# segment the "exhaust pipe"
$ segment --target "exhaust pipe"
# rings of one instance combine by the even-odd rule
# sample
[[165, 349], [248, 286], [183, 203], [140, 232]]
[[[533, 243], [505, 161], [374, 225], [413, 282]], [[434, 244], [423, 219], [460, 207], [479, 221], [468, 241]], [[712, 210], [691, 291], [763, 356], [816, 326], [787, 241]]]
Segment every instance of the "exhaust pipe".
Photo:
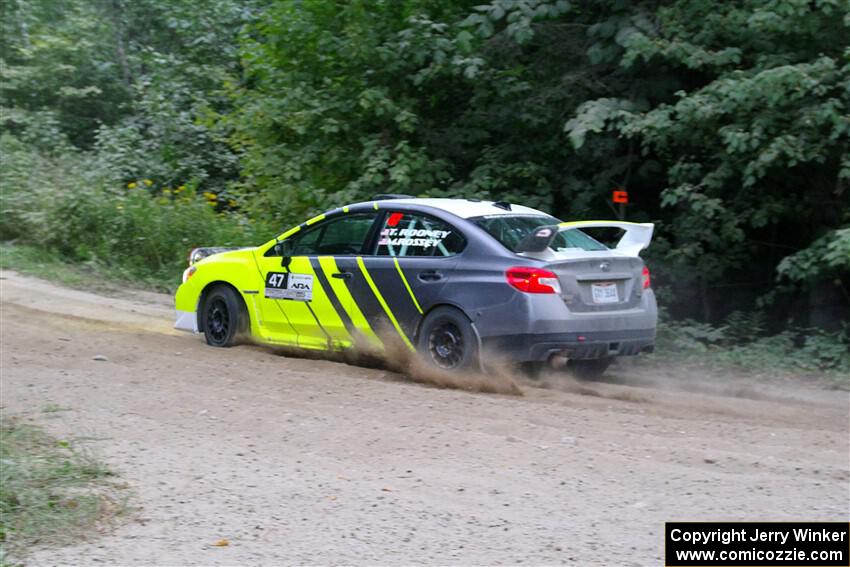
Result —
[[553, 369], [562, 369], [567, 366], [568, 358], [563, 352], [553, 353], [549, 358], [548, 361], [549, 366]]

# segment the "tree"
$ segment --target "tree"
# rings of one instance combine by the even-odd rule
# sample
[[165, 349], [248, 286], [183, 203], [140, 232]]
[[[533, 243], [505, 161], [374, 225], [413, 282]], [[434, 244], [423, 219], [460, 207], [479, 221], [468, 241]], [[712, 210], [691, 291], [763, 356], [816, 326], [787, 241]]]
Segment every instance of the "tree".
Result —
[[[565, 127], [578, 149], [587, 137], [606, 132], [639, 143], [644, 158], [661, 162], [665, 174], [660, 199], [665, 221], [664, 231], [671, 243], [668, 258], [683, 267], [693, 268], [710, 282], [735, 274], [764, 279], [789, 250], [806, 248], [815, 241], [817, 249], [826, 249], [818, 238], [850, 222], [848, 183], [850, 179], [850, 63], [848, 46], [850, 7], [843, 1], [738, 2], [721, 6], [709, 2], [681, 1], [633, 13], [604, 47], [618, 63], [620, 73], [631, 78], [631, 95], [587, 101]], [[681, 77], [664, 92], [645, 93], [637, 77], [662, 77], [672, 74]], [[847, 292], [847, 280], [838, 283]]]

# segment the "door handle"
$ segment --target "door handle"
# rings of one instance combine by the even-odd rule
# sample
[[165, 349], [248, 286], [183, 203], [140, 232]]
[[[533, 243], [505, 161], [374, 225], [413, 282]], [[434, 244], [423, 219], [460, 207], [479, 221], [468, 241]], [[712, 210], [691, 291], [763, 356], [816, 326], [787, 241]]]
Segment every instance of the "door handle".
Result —
[[444, 276], [442, 273], [434, 270], [424, 271], [419, 273], [417, 277], [420, 281], [425, 282], [434, 282], [442, 280]]
[[344, 272], [334, 273], [332, 275], [333, 278], [342, 279], [351, 279], [353, 275], [351, 272], [343, 271]]

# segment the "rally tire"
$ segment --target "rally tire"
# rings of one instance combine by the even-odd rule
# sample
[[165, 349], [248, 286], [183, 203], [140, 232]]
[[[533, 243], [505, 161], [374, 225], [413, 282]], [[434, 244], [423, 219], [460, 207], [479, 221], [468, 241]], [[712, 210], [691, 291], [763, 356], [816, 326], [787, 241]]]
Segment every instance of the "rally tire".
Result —
[[604, 373], [614, 360], [614, 357], [605, 357], [605, 358], [582, 360], [571, 360], [568, 362], [567, 369], [572, 375], [581, 380], [595, 380], [601, 378]]
[[477, 368], [479, 363], [478, 339], [470, 321], [461, 311], [452, 307], [444, 306], [439, 307], [428, 313], [420, 328], [417, 343], [417, 350], [427, 363], [439, 369], [449, 371], [460, 371]]
[[218, 285], [205, 294], [202, 310], [202, 327], [207, 344], [216, 347], [232, 347], [244, 333], [248, 322], [247, 312], [241, 299], [231, 287], [224, 285]]

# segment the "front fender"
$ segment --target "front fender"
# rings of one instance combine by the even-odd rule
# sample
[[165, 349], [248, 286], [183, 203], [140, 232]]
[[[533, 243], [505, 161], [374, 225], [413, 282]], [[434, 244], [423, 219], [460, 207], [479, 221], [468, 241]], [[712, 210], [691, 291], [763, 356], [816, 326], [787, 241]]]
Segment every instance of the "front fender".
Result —
[[178, 287], [175, 297], [175, 307], [178, 311], [187, 312], [196, 312], [200, 300], [205, 289], [212, 284], [218, 282], [225, 282], [233, 286], [245, 300], [245, 294], [258, 291], [262, 286], [261, 276], [253, 257], [253, 249], [241, 249], [234, 251], [219, 253], [199, 261], [191, 267], [195, 269], [189, 278]]

